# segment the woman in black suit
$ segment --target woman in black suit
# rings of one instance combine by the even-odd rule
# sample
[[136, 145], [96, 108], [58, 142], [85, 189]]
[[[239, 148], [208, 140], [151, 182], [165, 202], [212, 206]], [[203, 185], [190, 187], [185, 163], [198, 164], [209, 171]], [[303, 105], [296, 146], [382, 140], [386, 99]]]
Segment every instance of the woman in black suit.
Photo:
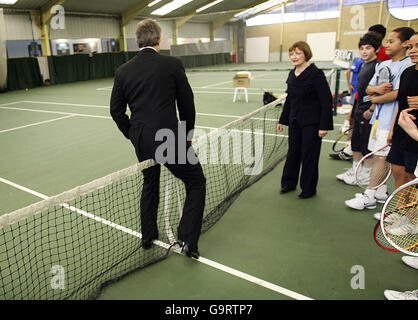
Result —
[[281, 182], [281, 193], [283, 194], [296, 189], [298, 182], [300, 167], [302, 166], [300, 181], [301, 192], [298, 198], [309, 198], [315, 195], [318, 181], [318, 167], [322, 138], [327, 134], [329, 130], [333, 130], [332, 107], [332, 95], [324, 73], [313, 64], [309, 64], [312, 54], [310, 47], [305, 41], [299, 41], [290, 47], [289, 54], [291, 62], [295, 68], [289, 74], [287, 81], [287, 98], [277, 128], [279, 132], [283, 132], [283, 125], [289, 126], [289, 147]]

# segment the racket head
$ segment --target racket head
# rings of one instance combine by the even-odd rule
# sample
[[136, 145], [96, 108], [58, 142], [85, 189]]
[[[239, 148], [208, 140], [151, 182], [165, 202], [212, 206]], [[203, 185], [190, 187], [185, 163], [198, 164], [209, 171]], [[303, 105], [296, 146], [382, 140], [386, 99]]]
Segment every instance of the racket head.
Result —
[[343, 151], [349, 144], [349, 133], [352, 129], [352, 127], [343, 132], [337, 137], [332, 146], [332, 150], [337, 153]]
[[394, 252], [399, 252], [399, 250], [395, 248], [392, 244], [388, 242], [382, 231], [380, 221], [378, 221], [375, 226], [374, 229], [373, 236], [374, 234], [374, 239], [377, 245], [381, 248], [387, 251]]
[[416, 179], [407, 183], [395, 190], [387, 200], [381, 213], [380, 228], [383, 235], [392, 247], [406, 254], [413, 256], [418, 256], [418, 211], [417, 207], [418, 197], [418, 179]]
[[372, 168], [371, 170], [371, 174], [375, 178], [371, 178], [367, 184], [364, 183], [364, 180], [361, 174], [362, 168], [365, 165], [366, 161], [372, 161], [373, 157], [377, 156], [376, 154], [390, 146], [388, 145], [383, 147], [364, 156], [358, 163], [355, 169], [355, 177], [357, 185], [365, 189], [370, 189], [375, 190], [384, 185], [389, 179], [392, 173], [392, 167], [390, 163], [385, 160], [385, 161], [381, 163], [381, 166]]
[[384, 67], [381, 67], [378, 73], [378, 84], [381, 84], [389, 82], [390, 83], [392, 79], [392, 75], [391, 74], [390, 68], [386, 66], [382, 66]]

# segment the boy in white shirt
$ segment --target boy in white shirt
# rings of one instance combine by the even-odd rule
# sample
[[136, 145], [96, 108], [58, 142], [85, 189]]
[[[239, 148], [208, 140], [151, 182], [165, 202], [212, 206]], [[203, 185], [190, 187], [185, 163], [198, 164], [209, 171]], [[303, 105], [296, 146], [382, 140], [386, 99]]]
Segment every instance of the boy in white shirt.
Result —
[[[397, 99], [400, 77], [404, 70], [410, 66], [414, 65], [411, 60], [407, 55], [409, 40], [415, 32], [412, 28], [406, 27], [402, 27], [394, 30], [388, 35], [386, 47], [386, 53], [393, 58], [379, 64], [373, 77], [366, 91], [371, 97], [371, 103], [377, 105], [369, 122], [373, 125], [378, 116], [377, 126], [376, 130], [372, 129], [369, 139], [368, 149], [373, 152], [384, 147], [389, 144], [388, 138], [392, 125], [396, 115], [398, 104]], [[364, 193], [344, 202], [349, 207], [357, 210], [372, 209], [376, 208], [376, 190], [372, 188], [367, 188]], [[376, 177], [386, 160], [390, 147], [387, 147], [374, 155], [372, 173], [369, 185], [376, 185]], [[381, 84], [377, 84], [379, 71], [384, 67], [388, 67], [391, 71], [392, 81]], [[386, 193], [387, 190], [379, 190], [379, 193]], [[387, 187], [383, 185], [383, 189]]]

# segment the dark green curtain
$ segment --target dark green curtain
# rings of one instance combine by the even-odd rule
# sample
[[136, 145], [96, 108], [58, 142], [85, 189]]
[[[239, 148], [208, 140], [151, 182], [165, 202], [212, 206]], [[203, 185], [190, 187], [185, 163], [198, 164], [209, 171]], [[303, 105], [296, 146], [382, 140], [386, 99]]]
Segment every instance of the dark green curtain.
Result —
[[7, 86], [9, 90], [16, 90], [41, 86], [43, 83], [38, 61], [36, 58], [29, 57], [27, 58], [15, 58], [7, 60]]
[[123, 53], [103, 53], [99, 54], [95, 54], [91, 57], [89, 57], [90, 79], [98, 79], [102, 78], [113, 77], [117, 68], [125, 62], [125, 58]]
[[116, 53], [104, 53], [94, 54], [90, 56], [87, 54], [78, 54], [66, 56], [51, 56], [52, 66], [50, 64], [50, 73], [52, 71], [54, 76], [51, 76], [56, 84], [79, 81], [105, 78], [114, 76], [116, 69], [121, 65], [135, 56], [138, 52], [120, 52]]
[[[54, 56], [48, 57], [49, 71], [52, 84], [57, 84], [113, 77], [116, 70], [119, 66], [136, 56], [138, 52], [133, 52], [103, 53], [90, 55], [86, 54], [79, 54], [64, 56]], [[31, 88], [43, 85], [37, 58], [21, 58], [19, 59], [8, 59], [8, 90]], [[220, 53], [218, 54], [211, 54], [179, 57], [186, 68], [190, 68], [204, 66], [227, 64], [231, 62], [229, 53]], [[170, 54], [170, 50], [162, 50], [161, 54], [166, 55]]]
[[79, 81], [86, 80], [90, 80], [89, 69], [89, 55], [85, 54], [74, 54], [76, 55], [60, 56], [52, 56], [51, 59], [53, 67], [54, 77], [55, 83], [58, 84]]
[[183, 56], [179, 57], [182, 61], [185, 68], [192, 68], [196, 67], [207, 66], [227, 64], [231, 63], [230, 53], [219, 53], [217, 54], [209, 54], [199, 55]]

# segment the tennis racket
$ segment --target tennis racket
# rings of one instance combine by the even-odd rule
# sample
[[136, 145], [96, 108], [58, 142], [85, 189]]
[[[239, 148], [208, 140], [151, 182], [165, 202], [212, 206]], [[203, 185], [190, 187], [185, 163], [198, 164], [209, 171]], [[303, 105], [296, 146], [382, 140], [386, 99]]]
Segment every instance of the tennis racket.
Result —
[[377, 245], [381, 248], [388, 251], [393, 252], [399, 252], [399, 250], [392, 246], [391, 243], [388, 242], [382, 231], [380, 221], [376, 223], [374, 230], [374, 239]]
[[[386, 66], [383, 66], [378, 72], [377, 78], [376, 78], [378, 86], [384, 83], [391, 83], [393, 79], [393, 77], [391, 73], [390, 68]], [[376, 133], [379, 119], [382, 108], [382, 104], [377, 105], [377, 111], [376, 118], [373, 125], [372, 134], [373, 139], [376, 139]]]
[[[391, 175], [392, 171], [391, 164], [386, 161], [386, 157], [381, 161], [373, 162], [373, 166], [371, 169], [370, 182], [362, 174], [363, 166], [369, 161], [373, 161], [373, 157], [380, 157], [376, 153], [380, 152], [387, 148], [391, 146], [387, 145], [379, 149], [364, 156], [358, 163], [355, 169], [355, 177], [357, 185], [365, 189], [370, 189], [375, 190], [382, 186], [387, 182]], [[364, 182], [367, 181], [367, 183]]]
[[343, 151], [349, 144], [349, 134], [353, 127], [351, 127], [343, 132], [337, 137], [332, 146], [332, 150], [337, 153]]
[[417, 207], [418, 195], [418, 179], [416, 179], [407, 183], [395, 190], [385, 203], [381, 214], [380, 227], [383, 235], [387, 241], [394, 249], [413, 256], [418, 256], [418, 211]]

